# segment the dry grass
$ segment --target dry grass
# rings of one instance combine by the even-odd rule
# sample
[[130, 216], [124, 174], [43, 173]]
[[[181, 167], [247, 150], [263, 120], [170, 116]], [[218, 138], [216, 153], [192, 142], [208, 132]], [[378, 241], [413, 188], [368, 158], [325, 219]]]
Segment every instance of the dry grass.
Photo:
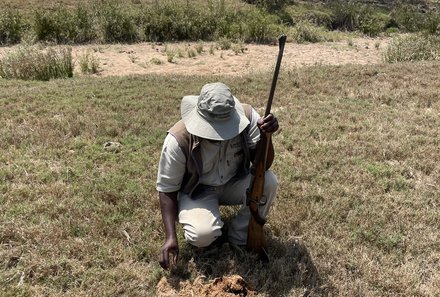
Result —
[[[366, 66], [311, 67], [281, 72], [274, 108], [282, 128], [274, 137], [277, 155], [273, 168], [278, 174], [280, 190], [267, 227], [272, 262], [266, 266], [255, 262], [253, 256], [224, 248], [197, 252], [181, 241], [181, 260], [173, 271], [165, 274], [156, 262], [157, 250], [164, 240], [155, 185], [158, 157], [165, 131], [179, 118], [179, 103], [182, 95], [197, 93], [201, 85], [209, 81], [221, 80], [229, 84], [240, 99], [262, 109], [269, 90], [270, 73], [239, 78], [134, 76], [123, 78], [82, 78], [44, 82], [0, 81], [0, 270], [0, 296], [154, 296], [156, 283], [162, 275], [188, 282], [203, 274], [210, 279], [222, 274], [240, 274], [257, 289], [261, 296], [437, 296], [440, 289], [439, 260], [440, 135], [439, 62]], [[119, 153], [113, 153], [102, 148], [108, 140], [122, 143]]]
[[9, 79], [38, 80], [47, 80], [55, 78], [67, 78], [73, 76], [74, 63], [72, 59], [72, 49], [69, 47], [50, 47], [46, 48], [40, 45], [31, 46], [25, 45], [10, 50], [5, 56], [0, 59], [0, 78]]

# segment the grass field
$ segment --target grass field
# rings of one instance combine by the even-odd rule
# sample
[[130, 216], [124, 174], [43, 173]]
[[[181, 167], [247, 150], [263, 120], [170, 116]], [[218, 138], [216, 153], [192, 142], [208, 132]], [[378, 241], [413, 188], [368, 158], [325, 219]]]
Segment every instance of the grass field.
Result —
[[[182, 95], [196, 94], [203, 83], [220, 80], [230, 85], [237, 97], [261, 110], [267, 97], [271, 77], [270, 73], [239, 78], [218, 77], [138, 76], [107, 78], [83, 77], [45, 82], [0, 80], [0, 296], [154, 296], [159, 279], [163, 276], [191, 283], [198, 276], [205, 275], [208, 281], [222, 274], [239, 274], [256, 288], [260, 296], [440, 296], [440, 237], [440, 137], [439, 62], [364, 66], [313, 67], [285, 70], [281, 73], [273, 109], [280, 121], [281, 131], [273, 136], [277, 153], [273, 168], [280, 181], [279, 193], [267, 225], [271, 261], [270, 265], [254, 264], [252, 255], [234, 253], [226, 248], [197, 254], [181, 240], [181, 260], [172, 272], [163, 272], [157, 263], [157, 252], [164, 239], [155, 182], [159, 153], [166, 130], [179, 118], [179, 105]], [[123, 145], [115, 151], [104, 150], [107, 141], [119, 142]], [[225, 208], [225, 217], [231, 213]]]

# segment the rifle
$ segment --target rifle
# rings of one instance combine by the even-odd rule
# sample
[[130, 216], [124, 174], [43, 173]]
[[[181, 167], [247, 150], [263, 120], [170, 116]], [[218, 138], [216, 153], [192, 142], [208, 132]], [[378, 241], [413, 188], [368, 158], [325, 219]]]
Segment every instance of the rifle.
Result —
[[[256, 252], [263, 261], [267, 262], [269, 261], [263, 229], [266, 220], [261, 217], [258, 210], [264, 189], [266, 165], [269, 148], [271, 141], [271, 133], [261, 133], [259, 142], [257, 143], [255, 159], [253, 163], [252, 171], [253, 175], [249, 188], [247, 191], [247, 203], [250, 209], [251, 215], [248, 227], [247, 246], [248, 251]], [[269, 98], [267, 103], [264, 117], [268, 116], [270, 112], [275, 90], [285, 44], [287, 36], [283, 35], [278, 39], [279, 43], [279, 49], [277, 61], [270, 91]]]

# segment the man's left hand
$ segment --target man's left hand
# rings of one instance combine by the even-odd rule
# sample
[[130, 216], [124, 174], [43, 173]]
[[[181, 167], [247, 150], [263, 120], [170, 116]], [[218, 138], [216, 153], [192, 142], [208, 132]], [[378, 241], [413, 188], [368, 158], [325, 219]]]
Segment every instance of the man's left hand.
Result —
[[273, 133], [277, 131], [279, 127], [277, 118], [271, 113], [266, 117], [262, 118], [260, 118], [257, 123], [257, 124], [260, 130], [264, 133]]

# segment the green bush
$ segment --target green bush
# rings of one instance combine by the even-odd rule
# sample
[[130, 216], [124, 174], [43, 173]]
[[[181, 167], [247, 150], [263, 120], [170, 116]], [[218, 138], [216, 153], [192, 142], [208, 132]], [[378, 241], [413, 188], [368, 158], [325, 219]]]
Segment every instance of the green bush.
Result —
[[217, 16], [215, 33], [214, 38], [217, 39], [221, 38], [225, 38], [233, 40], [239, 40], [244, 39], [246, 33], [246, 29], [245, 20], [246, 16], [244, 12], [240, 11], [229, 11]]
[[439, 34], [440, 32], [440, 14], [437, 12], [432, 11], [428, 13], [427, 14], [424, 20], [424, 30], [429, 34]]
[[180, 40], [208, 40], [212, 38], [216, 29], [217, 18], [215, 16], [215, 8], [207, 9], [203, 9], [196, 6], [191, 7], [179, 5], [172, 1], [165, 1], [161, 2], [157, 2], [151, 6], [147, 6], [143, 12], [142, 19], [143, 27], [146, 40], [153, 41]]
[[256, 5], [257, 7], [262, 8], [268, 11], [273, 12], [282, 10], [285, 6], [290, 5], [294, 3], [294, 0], [245, 0], [245, 2]]
[[59, 43], [79, 43], [92, 41], [97, 37], [93, 25], [93, 20], [92, 15], [86, 8], [78, 7], [76, 9], [71, 11], [63, 8], [52, 10], [47, 10], [45, 11], [39, 10], [35, 12], [34, 29], [35, 34], [38, 41], [53, 41]]
[[378, 12], [370, 6], [365, 6], [362, 13], [359, 18], [359, 30], [363, 33], [372, 37], [374, 37], [378, 35], [385, 30], [386, 27], [390, 20], [389, 16], [383, 13]]
[[73, 63], [71, 51], [71, 48], [61, 47], [63, 48], [45, 48], [38, 46], [22, 46], [8, 53], [5, 57], [0, 60], [0, 77], [7, 79], [40, 80], [48, 80], [54, 78], [65, 78], [73, 76]]
[[269, 43], [276, 41], [277, 36], [283, 31], [283, 27], [278, 23], [278, 18], [265, 12], [261, 10], [253, 9], [248, 12], [245, 19], [245, 34], [244, 39], [246, 42]]
[[9, 44], [20, 43], [23, 31], [23, 21], [21, 16], [18, 12], [9, 10], [0, 13], [0, 44]]
[[96, 33], [96, 26], [94, 21], [93, 12], [86, 7], [78, 6], [75, 12], [77, 33], [75, 37], [74, 42], [84, 43], [85, 42], [89, 42], [94, 40], [98, 37]]
[[332, 14], [332, 29], [338, 29], [350, 31], [353, 31], [357, 29], [359, 25], [359, 19], [362, 12], [363, 6], [355, 1], [333, 0], [329, 2], [328, 6]]
[[392, 63], [397, 62], [409, 61], [432, 60], [440, 60], [440, 36], [418, 34], [395, 38], [388, 47], [384, 57], [386, 62]]
[[138, 26], [135, 22], [139, 20], [139, 16], [132, 10], [130, 10], [115, 1], [102, 1], [97, 5], [95, 9], [100, 18], [99, 22], [102, 33], [102, 37], [105, 42], [132, 42], [139, 41]]
[[294, 28], [292, 34], [292, 38], [298, 43], [310, 42], [314, 43], [324, 41], [325, 38], [324, 38], [322, 33], [323, 29], [315, 26], [306, 21], [302, 21], [298, 23], [297, 23]]
[[419, 11], [417, 7], [410, 5], [401, 5], [392, 11], [391, 16], [393, 21], [401, 31], [410, 32], [415, 32], [423, 30], [424, 24], [424, 15]]
[[274, 41], [279, 33], [283, 30], [278, 17], [260, 9], [255, 8], [251, 8], [245, 11], [238, 11], [224, 5], [211, 5], [207, 8], [194, 5], [192, 6], [185, 6], [179, 5], [172, 1], [162, 1], [146, 7], [143, 12], [142, 17], [142, 25], [146, 40], [151, 41], [206, 40], [225, 38], [232, 40], [244, 40], [248, 42], [261, 42], [265, 43]]
[[310, 5], [305, 6], [303, 5], [294, 5], [287, 8], [286, 9], [287, 12], [293, 20], [293, 23], [296, 23], [304, 21], [308, 22], [316, 26], [321, 27], [325, 27], [331, 29], [332, 25], [333, 17], [331, 13], [327, 8], [321, 7], [317, 5], [312, 6]]

